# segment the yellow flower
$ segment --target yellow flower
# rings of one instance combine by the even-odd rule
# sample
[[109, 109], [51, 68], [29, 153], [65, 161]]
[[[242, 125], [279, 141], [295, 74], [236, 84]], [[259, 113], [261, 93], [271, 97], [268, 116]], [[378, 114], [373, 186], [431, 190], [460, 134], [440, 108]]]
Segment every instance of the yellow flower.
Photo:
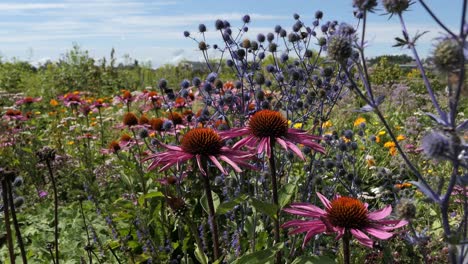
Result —
[[40, 115], [42, 113], [40, 111], [36, 111], [35, 114], [36, 115]]
[[389, 152], [391, 156], [395, 156], [397, 153], [397, 149], [395, 147], [391, 147], [389, 150]]
[[333, 125], [331, 121], [327, 121], [322, 124], [322, 128], [328, 128], [332, 126]]
[[69, 145], [74, 145], [76, 143], [74, 141], [70, 141], [66, 143]]
[[366, 119], [362, 117], [358, 117], [354, 122], [354, 127], [361, 125], [362, 123], [366, 123]]
[[302, 128], [302, 123], [297, 123], [293, 125], [293, 128], [300, 129]]
[[346, 143], [349, 143], [351, 140], [343, 136], [343, 137], [340, 138]]
[[381, 135], [385, 135], [386, 133], [386, 131], [381, 131], [377, 134]]
[[401, 135], [398, 135], [396, 139], [398, 140], [396, 141], [401, 141], [406, 139], [406, 137], [405, 136], [400, 134]]
[[385, 143], [384, 146], [386, 148], [395, 148], [396, 146], [396, 145], [393, 141], [389, 141]]
[[50, 100], [50, 105], [54, 107], [59, 105], [59, 102], [57, 100], [53, 99]]

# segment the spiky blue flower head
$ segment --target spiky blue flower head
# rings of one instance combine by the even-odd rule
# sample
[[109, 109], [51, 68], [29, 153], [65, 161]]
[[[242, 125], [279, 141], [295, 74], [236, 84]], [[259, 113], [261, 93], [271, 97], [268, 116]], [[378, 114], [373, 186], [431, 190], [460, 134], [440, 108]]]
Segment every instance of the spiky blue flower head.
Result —
[[409, 0], [382, 0], [382, 3], [387, 12], [391, 14], [400, 14], [405, 11], [407, 10], [411, 3], [411, 1]]
[[285, 29], [281, 29], [279, 34], [281, 38], [282, 37], [283, 38], [287, 36], [287, 31]]
[[249, 23], [251, 19], [249, 15], [247, 14], [243, 16], [242, 21], [247, 24], [248, 23]]
[[288, 61], [289, 57], [287, 53], [283, 53], [282, 55], [281, 53], [280, 60], [283, 64], [284, 63], [287, 61]]
[[321, 30], [324, 34], [325, 33], [328, 31], [328, 25], [326, 24], [321, 26]]
[[266, 66], [266, 71], [270, 73], [274, 73], [276, 71], [276, 67], [274, 65], [270, 64]]
[[270, 43], [268, 48], [270, 52], [274, 53], [275, 52], [277, 51], [277, 44], [272, 42], [273, 43]]
[[203, 90], [209, 93], [210, 92], [212, 91], [212, 86], [210, 82], [205, 82], [203, 85]]
[[274, 34], [270, 32], [271, 33], [268, 33], [266, 37], [268, 42], [272, 42], [274, 39]]
[[159, 88], [164, 89], [166, 89], [168, 84], [167, 82], [168, 81], [164, 79], [160, 79], [159, 82]]
[[229, 21], [225, 20], [222, 22], [224, 23], [224, 27], [226, 28], [230, 28], [231, 26]]
[[449, 140], [443, 133], [433, 131], [428, 134], [422, 139], [422, 148], [425, 154], [429, 157], [435, 159], [442, 159], [447, 156], [448, 153], [450, 148], [449, 147]]
[[200, 41], [198, 44], [198, 46], [199, 50], [204, 51], [208, 49], [208, 45], [203, 41]]
[[198, 77], [194, 77], [192, 81], [193, 86], [194, 86], [198, 87], [201, 83], [201, 79]]
[[281, 25], [276, 25], [274, 29], [275, 33], [279, 33], [280, 32], [282, 28]]
[[462, 62], [463, 56], [463, 51], [462, 46], [456, 39], [450, 38], [444, 38], [439, 41], [436, 45], [435, 49], [433, 52], [433, 60], [435, 65], [438, 70], [445, 73], [450, 72], [457, 70], [460, 66]]
[[220, 30], [226, 27], [225, 26], [225, 25], [223, 21], [219, 19], [218, 18], [215, 22], [215, 26], [216, 30]]
[[288, 41], [292, 43], [296, 42], [300, 40], [300, 36], [296, 33], [292, 32], [288, 34]]
[[257, 41], [261, 43], [263, 43], [265, 40], [265, 35], [261, 33], [260, 32], [257, 36]]
[[300, 18], [300, 15], [296, 13], [294, 15], [293, 13], [293, 17], [296, 21], [297, 20]]
[[186, 98], [189, 96], [189, 91], [187, 89], [183, 88], [182, 90], [181, 88], [180, 95], [181, 97]]
[[264, 52], [260, 52], [258, 55], [258, 57], [261, 61], [262, 60], [265, 58], [265, 53]]
[[316, 27], [319, 25], [319, 20], [314, 20], [312, 24], [315, 28]]
[[217, 73], [213, 72], [211, 72], [207, 77], [207, 81], [211, 83], [213, 83], [216, 79], [218, 77]]
[[203, 33], [206, 32], [207, 28], [206, 28], [205, 24], [199, 24], [199, 28], [198, 26], [199, 32]]
[[166, 131], [170, 130], [173, 126], [173, 122], [170, 120], [166, 120], [163, 122], [162, 129]]
[[224, 33], [226, 33], [230, 35], [232, 35], [232, 29], [230, 28], [225, 28]]
[[183, 33], [185, 37], [189, 37], [190, 36], [190, 32], [188, 31], [184, 31]]
[[259, 46], [258, 42], [256, 41], [251, 41], [251, 49], [254, 51], [258, 50]]
[[323, 12], [319, 10], [315, 12], [315, 19], [317, 19], [318, 20], [323, 18]]
[[248, 32], [248, 27], [246, 26], [244, 27], [243, 28], [242, 30], [245, 32]]
[[184, 79], [181, 83], [181, 85], [180, 83], [181, 88], [188, 88], [190, 86], [190, 82], [188, 80]]
[[375, 8], [377, 5], [377, 0], [353, 0], [353, 7], [354, 7], [362, 11], [368, 11], [373, 12]]
[[229, 67], [233, 67], [234, 65], [234, 64], [233, 60], [229, 59], [226, 60], [226, 65]]

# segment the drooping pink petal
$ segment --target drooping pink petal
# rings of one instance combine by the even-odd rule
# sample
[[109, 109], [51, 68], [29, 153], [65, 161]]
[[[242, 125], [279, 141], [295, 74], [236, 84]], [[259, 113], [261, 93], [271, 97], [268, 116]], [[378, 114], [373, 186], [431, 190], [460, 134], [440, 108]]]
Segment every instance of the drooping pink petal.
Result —
[[286, 143], [289, 149], [290, 149], [303, 160], [305, 160], [305, 157], [303, 155], [301, 150], [294, 144], [288, 141], [286, 141]]
[[318, 197], [321, 200], [322, 204], [327, 208], [325, 209], [330, 209], [331, 207], [331, 203], [326, 197], [321, 194], [321, 193], [318, 192], [316, 193]]
[[202, 165], [201, 159], [201, 155], [196, 155], [195, 158], [196, 156], [196, 160], [201, 173], [202, 173], [204, 177], [205, 176], [207, 175]]
[[267, 157], [271, 157], [271, 147], [272, 149], [271, 143], [271, 139], [272, 138], [268, 137], [264, 139], [266, 140], [265, 146], [266, 148], [266, 153]]
[[289, 207], [296, 209], [300, 209], [318, 215], [316, 216], [310, 216], [313, 217], [318, 217], [326, 215], [326, 212], [320, 208], [314, 205], [307, 203], [294, 203], [289, 205], [291, 206]]
[[351, 233], [358, 241], [358, 242], [367, 247], [372, 248], [373, 248], [373, 241], [363, 232], [357, 229], [352, 228], [351, 230], [350, 228]]
[[380, 229], [369, 227], [365, 228], [364, 227], [364, 232], [365, 231], [371, 235], [377, 238], [384, 240], [391, 238], [394, 235], [391, 233], [387, 232]]
[[341, 227], [334, 227], [335, 230], [338, 234], [335, 239], [338, 240], [342, 238], [344, 236], [345, 232], [345, 228]]
[[222, 173], [226, 175], [228, 174], [226, 170], [224, 168], [216, 158], [217, 157], [215, 157], [211, 155], [208, 156], [209, 158]]
[[392, 208], [391, 205], [389, 205], [384, 208], [383, 209], [371, 212], [368, 213], [368, 218], [371, 220], [380, 220], [386, 218], [392, 212]]
[[229, 164], [235, 171], [239, 173], [239, 172], [243, 172], [242, 171], [235, 162], [230, 159], [227, 156], [221, 155], [220, 154], [219, 158]]
[[277, 142], [286, 150], [288, 150], [287, 144], [286, 143], [283, 139], [279, 138], [276, 138], [276, 142]]
[[370, 226], [373, 227], [383, 230], [390, 231], [404, 226], [408, 224], [408, 221], [404, 220], [380, 220], [378, 221], [372, 222]]
[[313, 228], [310, 229], [307, 233], [302, 244], [302, 248], [306, 247], [305, 246], [312, 237], [318, 234], [325, 232], [326, 228], [322, 223], [322, 225], [318, 224]]

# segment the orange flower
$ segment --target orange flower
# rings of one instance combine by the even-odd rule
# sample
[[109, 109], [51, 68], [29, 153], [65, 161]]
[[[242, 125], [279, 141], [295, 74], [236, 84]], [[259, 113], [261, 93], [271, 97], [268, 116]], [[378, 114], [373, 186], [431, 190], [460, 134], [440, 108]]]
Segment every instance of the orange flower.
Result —
[[50, 105], [54, 107], [58, 106], [59, 104], [60, 103], [56, 100], [55, 99], [51, 99], [50, 101]]
[[362, 123], [366, 123], [366, 119], [362, 117], [358, 117], [354, 122], [354, 127], [356, 127], [362, 124]]
[[401, 141], [406, 139], [407, 138], [403, 135], [401, 134], [399, 135], [398, 135], [396, 139], [398, 140], [396, 141]]

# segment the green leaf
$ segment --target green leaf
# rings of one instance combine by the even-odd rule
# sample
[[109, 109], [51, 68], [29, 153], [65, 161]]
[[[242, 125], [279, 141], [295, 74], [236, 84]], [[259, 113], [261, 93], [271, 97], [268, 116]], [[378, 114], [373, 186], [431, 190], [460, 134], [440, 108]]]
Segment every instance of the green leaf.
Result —
[[220, 215], [225, 214], [230, 211], [233, 210], [234, 207], [242, 203], [243, 202], [248, 198], [247, 195], [243, 194], [228, 202], [223, 203], [219, 205], [219, 206], [216, 210], [216, 214]]
[[336, 262], [332, 259], [326, 256], [317, 256], [313, 255], [315, 256], [302, 256], [300, 257], [295, 259], [291, 264], [335, 264]]
[[208, 264], [208, 258], [200, 248], [195, 244], [196, 249], [195, 250], [195, 256], [198, 261], [202, 264]]
[[[209, 214], [209, 210], [208, 201], [205, 194], [200, 198], [200, 203], [205, 211], [206, 212]], [[212, 193], [213, 201], [213, 202], [215, 213], [217, 212], [217, 208], [219, 207], [220, 203], [220, 199], [218, 195], [216, 193], [212, 192], [210, 193]]]
[[296, 186], [297, 186], [295, 181], [294, 183], [288, 183], [283, 186], [279, 191], [278, 196], [279, 196], [278, 199], [279, 207], [280, 209], [287, 205], [290, 201], [295, 192]]
[[164, 194], [162, 192], [158, 191], [154, 192], [150, 192], [146, 194], [139, 197], [138, 199], [138, 203], [142, 206], [145, 200], [145, 199], [149, 199], [157, 197], [164, 197]]
[[275, 204], [264, 202], [254, 198], [251, 198], [251, 203], [254, 208], [262, 213], [263, 213], [269, 216], [274, 219], [276, 219], [277, 215], [278, 208]]
[[274, 262], [275, 254], [282, 249], [284, 245], [283, 243], [280, 243], [270, 248], [260, 251], [255, 252], [244, 256], [240, 258], [233, 262], [231, 263], [234, 264], [263, 264], [272, 263]]

